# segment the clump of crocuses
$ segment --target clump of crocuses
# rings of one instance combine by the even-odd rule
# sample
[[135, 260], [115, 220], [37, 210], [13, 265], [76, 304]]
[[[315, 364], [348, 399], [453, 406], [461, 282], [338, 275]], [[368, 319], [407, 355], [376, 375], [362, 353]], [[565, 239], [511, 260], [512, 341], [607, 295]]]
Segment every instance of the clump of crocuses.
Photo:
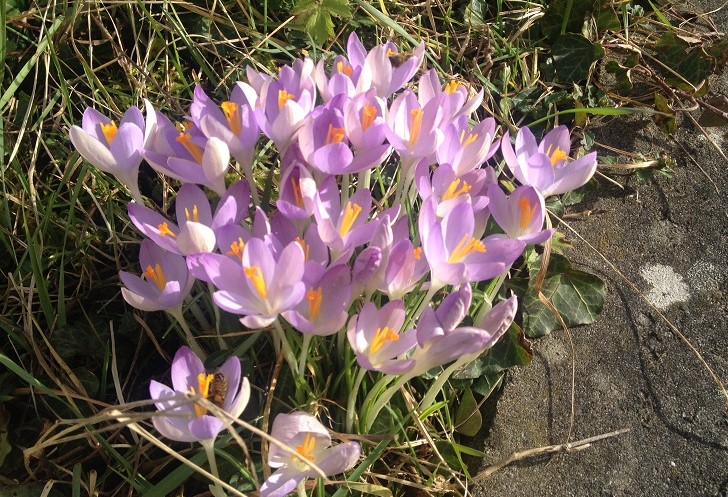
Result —
[[[134, 200], [127, 208], [132, 222], [143, 236], [137, 274], [121, 271], [122, 293], [127, 303], [143, 311], [166, 310], [176, 318], [190, 347], [180, 348], [171, 364], [172, 389], [153, 380], [149, 391], [159, 411], [151, 420], [163, 436], [179, 442], [202, 441], [214, 466], [211, 441], [245, 409], [251, 391], [238, 357], [230, 356], [218, 369], [206, 370], [203, 355], [227, 349], [231, 336], [202, 341], [184, 319], [188, 309], [203, 327], [210, 326], [199, 307], [200, 291], [210, 291], [217, 324], [223, 311], [237, 317], [241, 332], [265, 331], [277, 354], [283, 354], [294, 376], [306, 379], [309, 348], [314, 341], [350, 361], [355, 371], [346, 396], [345, 428], [368, 431], [379, 413], [405, 382], [428, 372], [437, 378], [420, 405], [426, 408], [453, 371], [487, 351], [506, 331], [516, 315], [517, 299], [493, 284], [477, 318], [470, 318], [473, 286], [496, 279], [501, 282], [528, 245], [545, 243], [555, 231], [545, 228], [545, 197], [564, 193], [588, 182], [597, 167], [595, 153], [573, 158], [569, 132], [563, 125], [547, 133], [539, 143], [526, 126], [517, 132], [514, 147], [509, 134], [499, 136], [494, 118], [477, 119], [482, 97], [456, 81], [441, 82], [435, 70], [425, 71], [414, 86], [410, 83], [424, 60], [424, 44], [404, 57], [391, 42], [367, 51], [353, 32], [348, 39], [346, 56], [337, 56], [328, 68], [325, 60], [298, 59], [273, 76], [248, 68], [246, 82], [235, 82], [229, 96], [219, 103], [197, 86], [187, 120], [177, 124], [146, 101], [146, 117], [134, 107], [117, 124], [91, 108], [84, 113], [83, 126], [70, 129], [71, 140], [83, 157], [127, 186]], [[260, 496], [283, 496], [299, 488], [304, 479], [344, 472], [356, 465], [362, 448], [352, 441], [332, 446], [329, 430], [311, 413], [278, 414], [273, 423], [267, 463], [276, 470], [259, 489]], [[137, 184], [140, 161], [146, 160], [157, 172], [180, 181], [174, 217], [146, 204]], [[271, 168], [273, 164], [253, 164], [262, 135], [276, 146], [280, 167], [270, 203], [263, 205], [252, 167]], [[499, 149], [512, 178], [491, 167]], [[375, 383], [364, 400], [356, 396], [367, 375]], [[232, 159], [244, 176], [229, 185]], [[396, 174], [392, 181], [382, 181], [383, 174]], [[335, 360], [324, 354], [318, 361]]]

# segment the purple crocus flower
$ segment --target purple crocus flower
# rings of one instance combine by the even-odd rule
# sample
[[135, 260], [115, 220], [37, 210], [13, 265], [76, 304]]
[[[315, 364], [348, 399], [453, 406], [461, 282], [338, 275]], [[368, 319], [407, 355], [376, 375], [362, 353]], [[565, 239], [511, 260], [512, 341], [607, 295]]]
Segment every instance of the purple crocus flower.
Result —
[[302, 280], [304, 269], [304, 253], [300, 245], [295, 242], [288, 244], [276, 260], [271, 245], [257, 238], [252, 238], [245, 243], [242, 255], [241, 264], [226, 256], [212, 253], [196, 254], [188, 257], [188, 263], [195, 275], [204, 272], [206, 281], [212, 282], [218, 289], [213, 295], [214, 302], [223, 309], [234, 314], [245, 315], [239, 320], [247, 327], [253, 329], [263, 328], [273, 323], [279, 314], [296, 306], [305, 296], [306, 288]]
[[224, 193], [213, 219], [208, 199], [200, 188], [192, 184], [183, 184], [176, 197], [176, 213], [179, 226], [168, 220], [160, 214], [140, 204], [132, 203], [128, 205], [129, 217], [138, 229], [158, 245], [171, 252], [182, 255], [204, 252], [212, 252], [216, 246], [216, 230], [226, 225], [239, 223], [247, 212], [249, 200], [249, 190], [246, 183], [238, 182]]
[[497, 342], [510, 326], [515, 316], [517, 308], [517, 300], [514, 296], [495, 305], [483, 320], [470, 327], [456, 327], [462, 317], [464, 305], [469, 303], [467, 295], [458, 295], [450, 301], [444, 300], [440, 307], [445, 306], [442, 311], [438, 310], [422, 316], [417, 332], [419, 345], [410, 358], [416, 362], [409, 375], [414, 376], [423, 374], [429, 370], [456, 360], [463, 363], [472, 361]]
[[501, 147], [504, 158], [509, 168], [518, 181], [522, 184], [532, 186], [538, 190], [544, 198], [573, 190], [587, 183], [593, 175], [597, 167], [596, 152], [592, 152], [574, 160], [569, 159], [569, 152], [571, 147], [569, 129], [563, 125], [557, 127], [546, 134], [541, 142], [537, 143], [533, 134], [528, 127], [521, 128], [516, 136], [515, 149], [511, 144], [509, 135], [504, 136], [501, 142]]
[[341, 264], [328, 269], [313, 281], [307, 281], [304, 274], [304, 279], [307, 289], [304, 299], [292, 310], [283, 312], [282, 316], [301, 333], [325, 336], [335, 333], [344, 326], [349, 316], [347, 311], [350, 303], [351, 295], [351, 281], [350, 270], [347, 265]]
[[442, 218], [456, 206], [463, 202], [471, 204], [473, 211], [476, 215], [480, 213], [487, 207], [489, 200], [486, 194], [489, 179], [488, 169], [476, 169], [459, 176], [455, 172], [449, 164], [443, 164], [435, 168], [430, 182], [430, 168], [426, 160], [421, 160], [415, 168], [415, 181], [420, 195], [423, 200], [434, 198], [437, 203], [436, 213], [438, 218]]
[[274, 419], [270, 435], [283, 445], [289, 447], [294, 454], [284, 450], [276, 444], [270, 444], [268, 462], [271, 467], [277, 469], [263, 484], [259, 491], [260, 497], [283, 497], [294, 491], [299, 482], [305, 478], [317, 478], [321, 474], [311, 466], [311, 462], [327, 476], [341, 473], [353, 467], [361, 455], [360, 445], [356, 442], [346, 442], [331, 447], [331, 437], [327, 429], [312, 415], [300, 411], [289, 414], [280, 414]]
[[386, 136], [392, 146], [400, 155], [403, 161], [412, 164], [419, 159], [431, 156], [442, 142], [442, 132], [439, 128], [442, 117], [441, 99], [434, 99], [428, 102], [425, 106], [421, 106], [415, 94], [411, 90], [406, 90], [396, 97], [391, 106], [387, 115], [387, 127], [385, 131]]
[[379, 289], [386, 294], [392, 299], [400, 299], [414, 287], [427, 272], [429, 268], [428, 263], [422, 255], [422, 251], [421, 247], [415, 247], [409, 239], [402, 239], [396, 242], [389, 253], [384, 273], [384, 277]]
[[449, 164], [455, 173], [459, 177], [479, 167], [487, 160], [494, 155], [500, 143], [493, 143], [496, 125], [494, 118], [488, 118], [475, 125], [471, 130], [466, 116], [461, 116], [445, 126], [443, 132], [444, 138], [442, 144], [437, 148], [436, 155], [438, 164]]
[[369, 66], [371, 73], [371, 86], [375, 88], [379, 97], [387, 98], [402, 88], [417, 72], [424, 58], [424, 42], [420, 43], [413, 51], [407, 54], [400, 52], [394, 43], [388, 42], [373, 48], [366, 56], [365, 64]]
[[472, 206], [466, 202], [458, 204], [441, 220], [437, 220], [435, 202], [432, 198], [424, 203], [420, 213], [419, 225], [423, 251], [431, 268], [431, 283], [436, 289], [448, 284], [456, 285], [493, 278], [504, 271], [522, 252], [525, 245], [522, 241], [493, 236], [480, 240], [474, 234], [474, 216]]
[[114, 175], [118, 180], [130, 190], [135, 201], [141, 204], [143, 200], [138, 187], [138, 173], [145, 143], [156, 124], [156, 115], [149, 102], [145, 101], [147, 108], [147, 120], [145, 121], [140, 110], [136, 107], [130, 107], [126, 112], [117, 127], [116, 123], [89, 106], [84, 112], [81, 127], [75, 125], [70, 128], [69, 135], [71, 142], [82, 157], [103, 172]]
[[468, 117], [479, 107], [483, 99], [483, 90], [471, 97], [466, 87], [454, 80], [452, 80], [442, 87], [437, 73], [434, 69], [430, 69], [420, 77], [418, 87], [418, 98], [422, 106], [431, 100], [444, 96], [444, 100], [443, 104], [444, 110], [444, 122], [448, 122], [457, 117]]
[[218, 106], [206, 94], [200, 86], [196, 86], [194, 92], [194, 100], [190, 108], [190, 115], [193, 122], [209, 138], [215, 137], [225, 142], [233, 156], [240, 166], [247, 169], [251, 166], [253, 160], [255, 146], [260, 134], [259, 128], [253, 111], [257, 98], [255, 91], [250, 85], [238, 81], [233, 88], [229, 100]]
[[161, 173], [185, 183], [192, 183], [206, 186], [221, 195], [225, 193], [225, 184], [224, 177], [230, 163], [230, 151], [224, 141], [214, 137], [209, 139], [191, 122], [180, 125], [179, 129], [175, 127], [169, 119], [160, 112], [156, 112], [157, 125], [149, 138], [144, 152], [144, 156], [153, 168]]
[[122, 270], [119, 275], [121, 280], [125, 287], [121, 289], [122, 295], [126, 302], [136, 308], [144, 311], [173, 310], [181, 306], [184, 298], [189, 294], [195, 279], [189, 274], [184, 257], [165, 251], [149, 239], [144, 239], [141, 244], [139, 254], [140, 264], [143, 269], [142, 278]]
[[509, 237], [520, 240], [527, 244], [534, 244], [541, 243], [550, 238], [553, 233], [553, 229], [542, 230], [546, 212], [544, 199], [535, 188], [526, 185], [518, 186], [509, 197], [502, 191], [498, 185], [489, 185], [488, 196], [490, 198], [489, 209], [493, 218]]
[[367, 370], [378, 371], [388, 374], [400, 375], [406, 373], [415, 365], [411, 359], [398, 359], [398, 357], [410, 350], [417, 342], [417, 337], [414, 329], [399, 333], [405, 318], [404, 303], [400, 300], [391, 300], [379, 310], [373, 302], [366, 303], [359, 314], [351, 318], [348, 325], [347, 336], [350, 344], [356, 355], [358, 364]]
[[225, 421], [209, 413], [207, 409], [198, 403], [190, 402], [185, 396], [189, 394], [195, 394], [205, 398], [227, 413], [231, 418], [238, 418], [248, 404], [250, 393], [248, 378], [241, 378], [241, 365], [239, 357], [231, 357], [212, 373], [206, 371], [202, 362], [188, 347], [184, 346], [177, 351], [172, 362], [171, 372], [172, 388], [153, 380], [149, 387], [151, 397], [160, 413], [151, 418], [155, 428], [168, 439], [183, 442], [201, 441], [214, 439], [225, 426]]
[[348, 58], [339, 55], [333, 60], [330, 76], [326, 76], [324, 58], [317, 63], [314, 73], [314, 79], [324, 102], [328, 102], [337, 95], [342, 94], [353, 97], [366, 91], [371, 87], [371, 68], [365, 64], [366, 51], [355, 32], [352, 32], [348, 39], [347, 46]]
[[307, 219], [312, 215], [314, 207], [314, 198], [318, 189], [315, 180], [303, 161], [298, 159], [298, 154], [290, 152], [297, 148], [292, 146], [281, 161], [280, 190], [279, 198], [276, 202], [279, 211], [286, 217], [293, 221]]

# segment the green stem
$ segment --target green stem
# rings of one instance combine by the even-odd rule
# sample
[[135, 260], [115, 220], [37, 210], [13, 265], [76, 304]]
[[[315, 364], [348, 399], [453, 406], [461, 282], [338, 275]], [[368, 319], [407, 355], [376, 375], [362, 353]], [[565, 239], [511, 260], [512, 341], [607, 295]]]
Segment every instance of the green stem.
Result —
[[288, 363], [292, 373], [295, 377], [298, 371], [297, 362], [295, 355], [287, 339], [285, 332], [282, 327], [277, 317], [274, 323], [274, 328], [279, 339], [284, 353], [285, 358]]
[[453, 373], [472, 358], [466, 356], [460, 358], [443, 371], [432, 384], [419, 405], [421, 410], [428, 407], [434, 403], [435, 398], [449, 378]]
[[353, 424], [355, 415], [355, 407], [359, 389], [367, 370], [363, 368], [360, 368], [352, 390], [350, 391], [347, 404], [346, 421], [346, 433], [352, 433]]
[[305, 369], [307, 360], [307, 355], [311, 340], [313, 335], [309, 333], [305, 333], [303, 336], [303, 341], [299, 357], [298, 370], [298, 374], [303, 377], [305, 373]]
[[341, 182], [341, 204], [343, 209], [349, 198], [349, 192], [350, 174], [343, 174]]
[[181, 307], [180, 306], [172, 310], [167, 311], [179, 324], [183, 331], [188, 345], [191, 349], [200, 359], [204, 361], [206, 355], [193, 335], [183, 315]]
[[[209, 439], [207, 440], [201, 440], [200, 442], [204, 449], [210, 466], [210, 473], [219, 479], [219, 474], [216, 462], [216, 458], [214, 450], [214, 439]], [[219, 484], [215, 483], [210, 485], [209, 488], [214, 497], [227, 497], [225, 491]]]
[[357, 190], [368, 189], [370, 184], [371, 176], [372, 172], [371, 169], [366, 169], [368, 170], [363, 171], [358, 174], [357, 186]]
[[[221, 350], [227, 350], [228, 347], [220, 333], [220, 328], [221, 316], [220, 309], [215, 305], [213, 300], [213, 310], [215, 317], [215, 331], [217, 338], [218, 345]], [[208, 283], [208, 290], [210, 294], [210, 298], [212, 299], [212, 296], [215, 290], [213, 283]]]
[[298, 483], [297, 488], [297, 493], [298, 497], [307, 497], [307, 495], [305, 489], [305, 478]]
[[386, 390], [383, 393], [374, 403], [371, 408], [366, 414], [366, 421], [365, 425], [367, 433], [371, 428], [374, 421], [381, 410], [385, 405], [399, 389], [403, 385], [413, 377], [408, 374], [406, 374], [399, 377], [395, 383]]
[[253, 202], [253, 205], [257, 206], [260, 205], [259, 194], [258, 196], [257, 186], [254, 180], [252, 169], [252, 164], [247, 162], [243, 167], [244, 173], [248, 182]]

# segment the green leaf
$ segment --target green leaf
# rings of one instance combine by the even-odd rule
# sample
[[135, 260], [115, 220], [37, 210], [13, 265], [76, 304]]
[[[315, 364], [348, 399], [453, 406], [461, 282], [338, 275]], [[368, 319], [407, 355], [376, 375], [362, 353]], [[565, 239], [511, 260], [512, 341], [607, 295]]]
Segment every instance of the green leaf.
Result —
[[463, 393], [462, 397], [455, 416], [455, 430], [458, 432], [467, 436], [475, 436], [479, 431], [482, 425], [482, 416], [479, 410], [479, 407], [470, 388], [467, 388]]
[[1, 468], [7, 455], [11, 452], [12, 448], [9, 438], [8, 431], [9, 417], [10, 417], [4, 406], [0, 405], [0, 466]]
[[[604, 300], [604, 282], [597, 276], [586, 272], [573, 269], [565, 257], [552, 253], [548, 270], [541, 291], [559, 313], [567, 326], [573, 326], [592, 323], [602, 311]], [[529, 265], [530, 282], [524, 297], [521, 301], [524, 318], [525, 333], [527, 337], [532, 338], [545, 335], [556, 329], [562, 328], [560, 324], [549, 308], [539, 299], [535, 284], [541, 262], [541, 256], [535, 262]]]
[[629, 67], [621, 66], [617, 61], [611, 60], [604, 65], [607, 72], [612, 74], [615, 76], [617, 83], [617, 90], [620, 94], [625, 95], [629, 94], [633, 88], [633, 84], [631, 78], [631, 71]]
[[330, 37], [334, 35], [334, 29], [333, 22], [329, 13], [321, 9], [314, 13], [308, 20], [306, 24], [306, 32], [313, 37], [314, 41], [318, 44], [321, 45], [327, 41]]
[[655, 50], [660, 61], [670, 68], [691, 84], [688, 84], [668, 72], [664, 72], [666, 79], [679, 88], [686, 90], [693, 90], [712, 74], [712, 65], [710, 60], [700, 47], [690, 48], [690, 44], [673, 32], [668, 32], [661, 36], [655, 45]]
[[668, 134], [673, 134], [676, 130], [676, 125], [675, 112], [671, 107], [665, 97], [659, 93], [655, 93], [655, 108], [662, 114], [655, 114], [653, 118], [655, 122], [662, 131]]
[[564, 83], [575, 83], [587, 79], [592, 64], [604, 56], [604, 50], [599, 43], [592, 43], [583, 36], [578, 34], [565, 34], [558, 37], [552, 48], [552, 55], [554, 68], [556, 75], [558, 81]]
[[299, 0], [296, 4], [292, 12], [296, 19], [294, 24], [301, 28], [312, 37], [317, 44], [322, 45], [334, 35], [334, 25], [332, 17], [343, 17], [347, 18], [351, 16], [351, 9], [348, 0]]
[[532, 357], [531, 343], [525, 338], [523, 331], [514, 322], [504, 335], [487, 353], [468, 364], [453, 374], [453, 379], [466, 379], [477, 378], [487, 375], [493, 375], [515, 366], [524, 366], [530, 364]]
[[351, 490], [379, 497], [392, 497], [392, 491], [383, 486], [372, 484], [360, 482], [347, 482], [346, 487]]
[[564, 33], [580, 33], [587, 13], [591, 9], [591, 4], [590, 0], [555, 0], [548, 2], [549, 6], [539, 24], [544, 35], [551, 40]]
[[603, 33], [607, 31], [619, 32], [622, 26], [619, 17], [612, 6], [608, 3], [604, 3], [599, 1], [596, 6], [595, 10], [593, 14], [596, 25], [599, 32]]

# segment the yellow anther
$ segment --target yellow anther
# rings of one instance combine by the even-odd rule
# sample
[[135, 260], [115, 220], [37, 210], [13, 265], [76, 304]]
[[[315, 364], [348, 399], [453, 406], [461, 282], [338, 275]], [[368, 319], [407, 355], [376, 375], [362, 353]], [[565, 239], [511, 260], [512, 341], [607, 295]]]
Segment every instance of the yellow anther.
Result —
[[161, 267], [159, 264], [155, 264], [155, 266], [149, 265], [146, 268], [143, 274], [151, 281], [155, 284], [160, 291], [164, 290], [167, 282], [165, 276]]
[[298, 207], [303, 208], [304, 206], [303, 200], [300, 187], [300, 183], [295, 178], [291, 178], [291, 184], [293, 189], [294, 201]]
[[118, 129], [114, 121], [111, 121], [107, 124], [101, 124], [101, 130], [106, 140], [108, 145], [110, 146], [118, 131]]
[[395, 341], [399, 340], [399, 336], [395, 330], [391, 328], [385, 326], [384, 328], [378, 328], [370, 346], [370, 353], [375, 353], [379, 351], [384, 344], [390, 341]]
[[343, 62], [344, 61], [339, 61], [337, 64], [336, 68], [337, 72], [342, 73], [348, 76], [351, 76], [353, 69], [350, 65]]
[[560, 162], [569, 158], [568, 154], [558, 146], [552, 152], [553, 144], [550, 144], [545, 154], [550, 157], [549, 158], [552, 166], [554, 166]]
[[187, 208], [185, 208], [185, 214], [187, 221], [199, 222], [199, 218], [197, 205], [193, 203], [193, 207], [192, 216], [190, 216], [190, 214]]
[[[194, 391], [194, 387], [191, 387], [192, 393], [198, 393], [202, 398], [207, 398], [209, 394], [209, 389], [212, 382], [214, 378], [214, 374], [199, 373], [197, 378], [198, 380], [198, 391], [196, 392]], [[207, 414], [207, 409], [195, 403], [194, 407], [197, 417]]]
[[460, 137], [460, 141], [462, 148], [466, 147], [471, 144], [477, 139], [479, 135], [476, 133], [469, 133], [466, 138], [465, 134], [465, 130], [463, 130]]
[[306, 292], [306, 297], [308, 301], [309, 317], [310, 320], [314, 320], [317, 319], [319, 313], [322, 300], [322, 291], [321, 287], [315, 288], [317, 289], [311, 288]]
[[521, 231], [525, 229], [533, 218], [535, 207], [530, 204], [527, 198], [523, 197], [518, 201], [518, 203], [520, 214], [520, 225]]
[[354, 204], [350, 201], [348, 201], [343, 214], [341, 217], [338, 232], [341, 237], [344, 237], [350, 230], [362, 209], [358, 204]]
[[158, 231], [160, 236], [170, 236], [174, 238], [176, 237], [176, 234], [174, 233], [170, 230], [167, 222], [163, 222], [157, 226]]
[[221, 108], [227, 120], [230, 129], [234, 135], [239, 136], [241, 129], [241, 121], [240, 117], [239, 106], [237, 103], [230, 101], [226, 101], [221, 104]]
[[304, 262], [308, 261], [309, 260], [310, 250], [310, 246], [306, 241], [299, 237], [296, 237], [295, 242], [299, 244], [299, 245], [302, 249], [304, 254]]
[[296, 99], [294, 95], [289, 93], [285, 90], [279, 90], [278, 95], [278, 106], [280, 111], [286, 103], [290, 100]]
[[422, 247], [417, 247], [413, 249], [413, 255], [415, 259], [416, 260], [420, 260], [422, 251]]
[[423, 117], [424, 113], [422, 109], [413, 109], [411, 112], [410, 130], [409, 145], [410, 147], [414, 145], [418, 138], [420, 131]]
[[365, 104], [362, 110], [362, 119], [361, 117], [362, 130], [365, 131], [371, 126], [376, 117], [377, 112], [377, 108], [374, 106], [369, 104]]
[[259, 267], [255, 266], [251, 266], [249, 267], [244, 267], [244, 271], [246, 276], [251, 282], [254, 288], [258, 294], [260, 298], [264, 300], [267, 299], [267, 290], [263, 276], [261, 271]]
[[203, 152], [201, 147], [196, 144], [192, 142], [192, 138], [190, 134], [186, 132], [180, 132], [176, 139], [176, 141], [182, 145], [190, 154], [198, 164], [202, 164]]
[[441, 200], [444, 201], [452, 199], [457, 197], [461, 194], [466, 193], [471, 190], [472, 186], [467, 182], [463, 181], [459, 178], [455, 178], [450, 184], [443, 195]]
[[245, 244], [242, 238], [240, 236], [237, 241], [233, 241], [230, 245], [230, 250], [225, 254], [229, 256], [234, 256], [238, 258], [242, 261], [243, 255], [243, 251]]
[[483, 243], [475, 238], [465, 234], [451, 254], [447, 261], [450, 263], [457, 263], [463, 260], [468, 255], [473, 252], [478, 252], [485, 253], [486, 249]]
[[342, 142], [345, 136], [345, 128], [334, 128], [332, 123], [330, 124], [328, 130], [327, 136], [325, 144], [339, 143]]
[[457, 81], [453, 80], [450, 80], [445, 86], [443, 91], [448, 94], [451, 94], [457, 91], [460, 86], [460, 85]]
[[312, 462], [316, 459], [313, 454], [316, 442], [316, 438], [309, 433], [307, 433], [304, 439], [303, 444], [299, 445], [295, 448], [296, 453], [300, 456], [301, 459], [305, 459]]

